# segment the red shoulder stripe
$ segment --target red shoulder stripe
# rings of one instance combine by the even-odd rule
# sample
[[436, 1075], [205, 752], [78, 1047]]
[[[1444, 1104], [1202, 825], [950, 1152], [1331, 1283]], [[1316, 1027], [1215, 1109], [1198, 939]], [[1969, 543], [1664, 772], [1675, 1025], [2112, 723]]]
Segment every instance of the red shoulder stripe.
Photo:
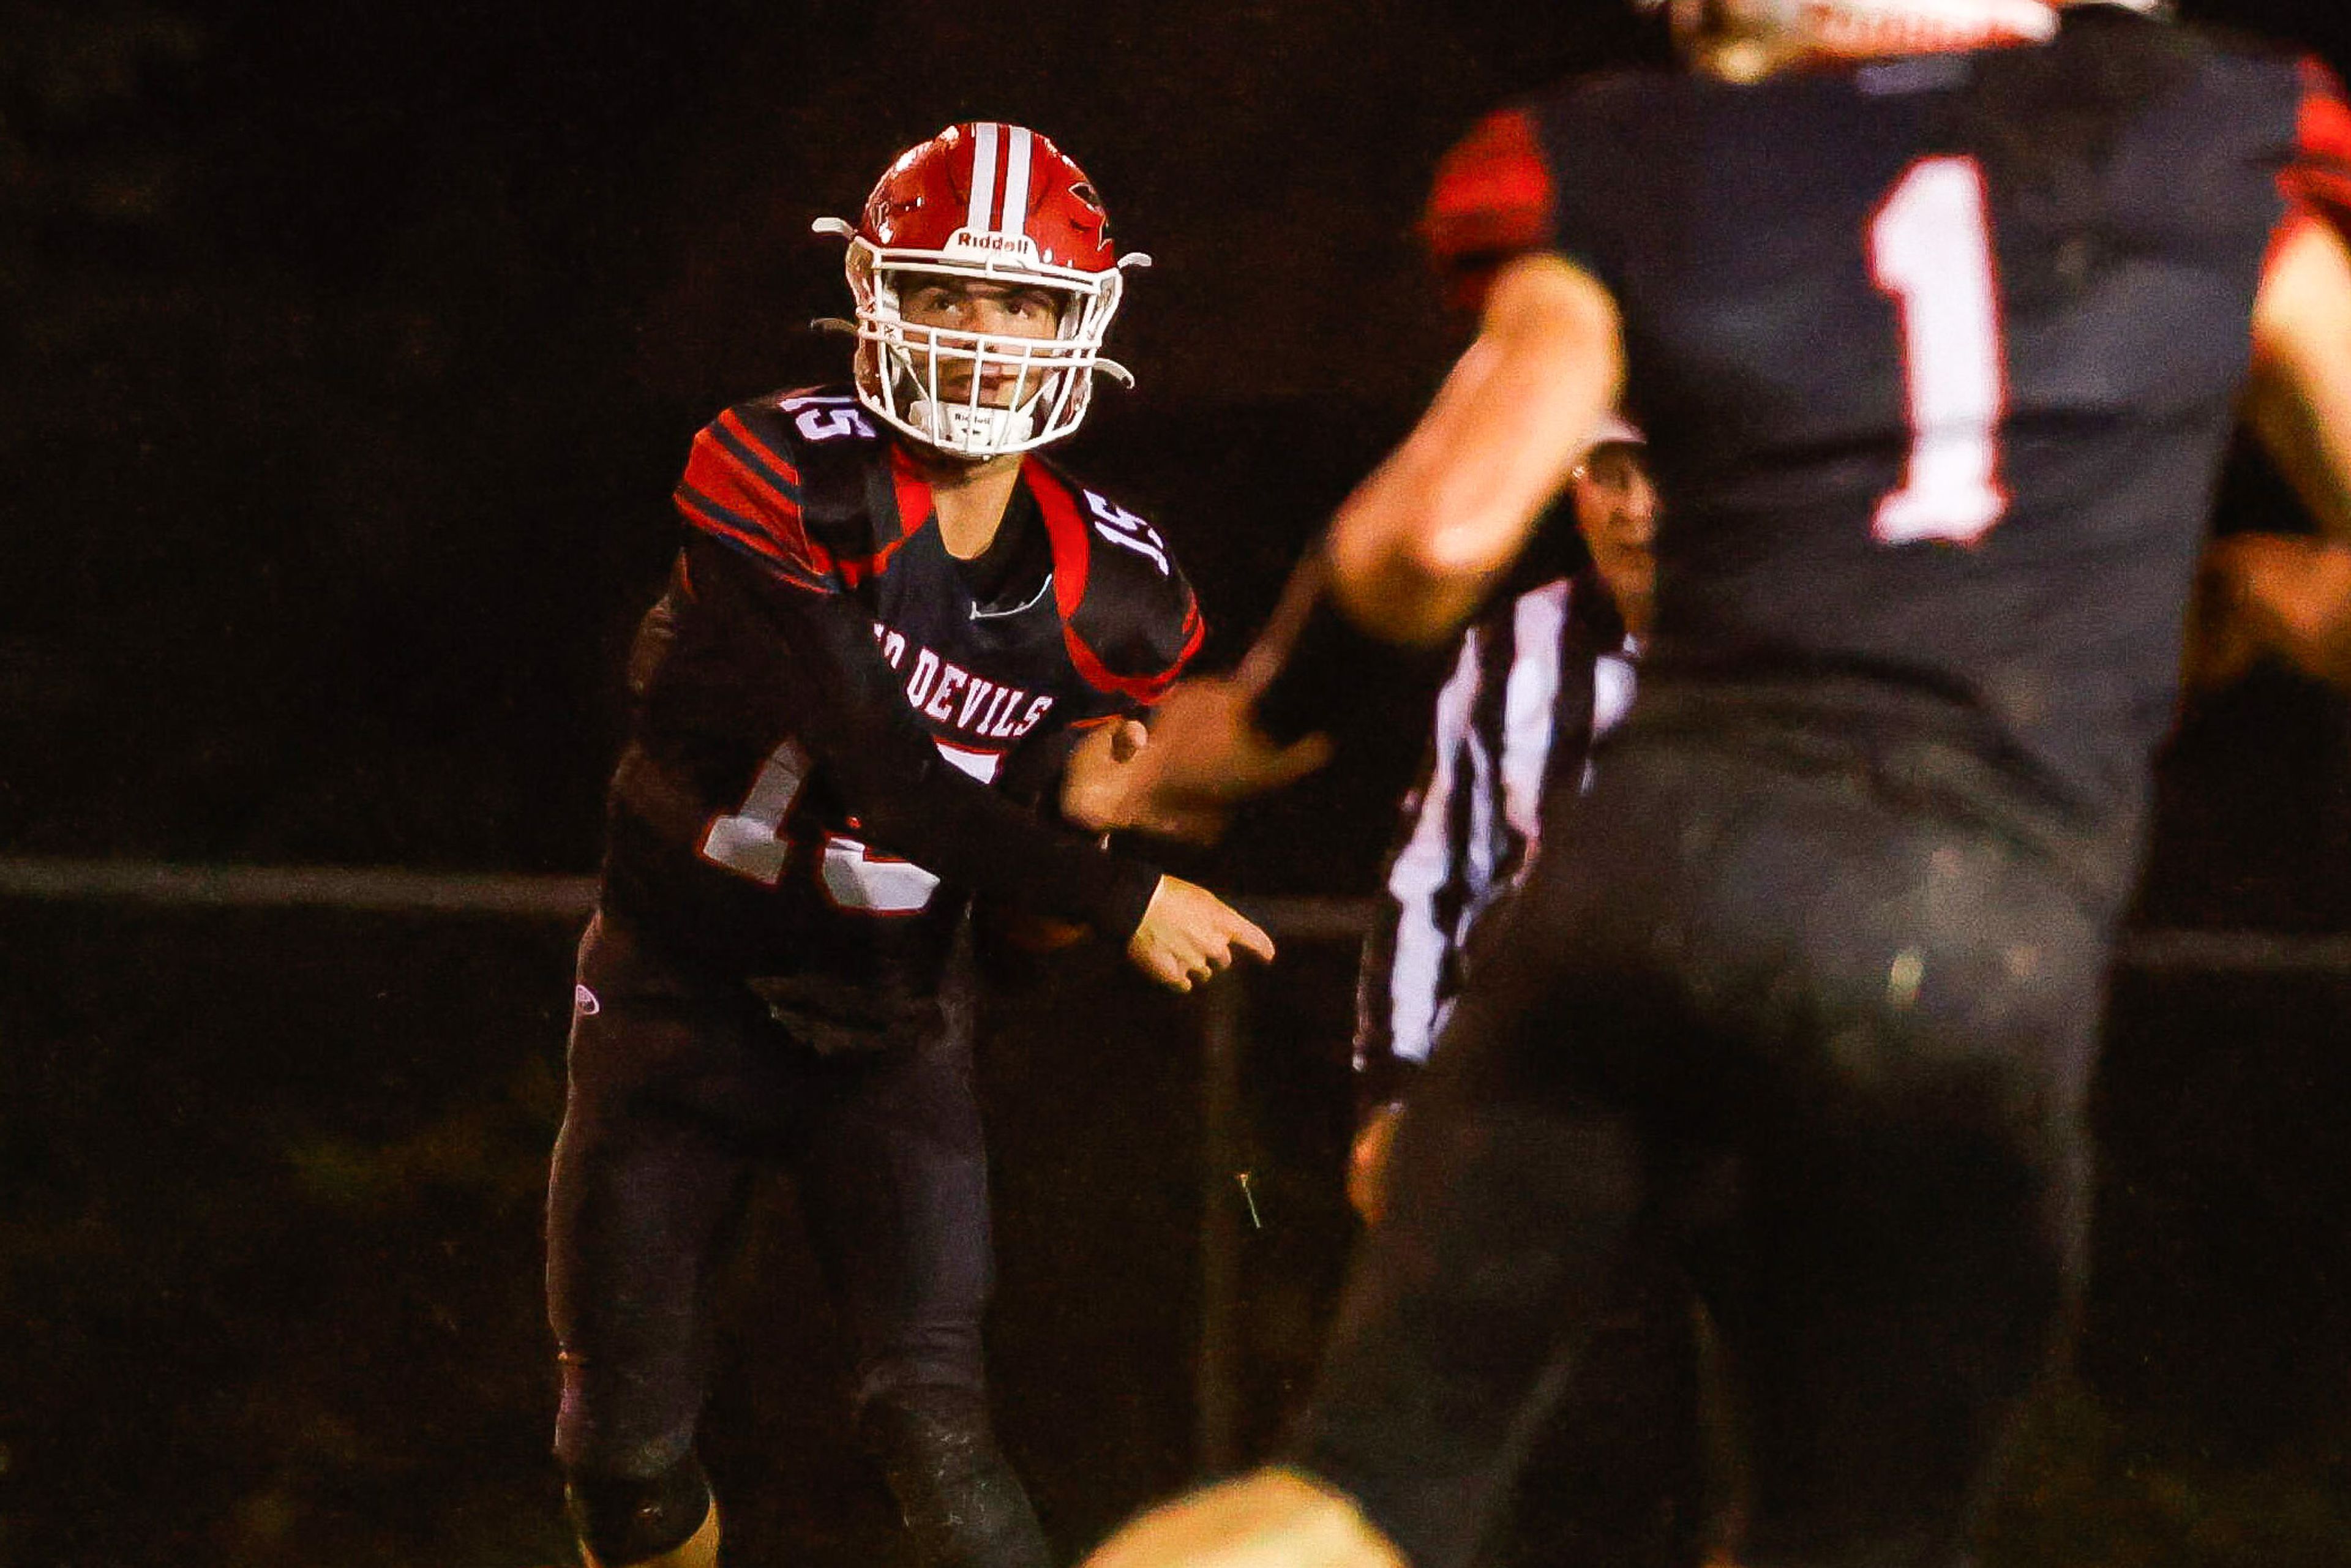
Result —
[[[820, 593], [832, 591], [825, 580], [810, 575], [798, 563], [791, 560], [766, 536], [737, 528], [713, 514], [697, 500], [685, 495], [682, 488], [675, 501], [681, 512], [694, 527], [769, 563], [773, 577], [793, 586]], [[685, 585], [690, 596], [695, 592], [689, 578]]]
[[1050, 468], [1033, 457], [1024, 462], [1021, 477], [1029, 484], [1046, 525], [1053, 565], [1053, 585], [1058, 612], [1065, 629], [1084, 597], [1090, 568], [1090, 547], [1073, 495]]
[[742, 416], [739, 408], [730, 408], [722, 413], [715, 426], [739, 442], [748, 454], [771, 469], [776, 479], [783, 485], [797, 487], [801, 479], [798, 469], [781, 450], [754, 429]]
[[1441, 161], [1422, 224], [1422, 233], [1445, 284], [1449, 303], [1475, 306], [1482, 297], [1486, 281], [1499, 262], [1550, 243], [1553, 220], [1554, 191], [1529, 113], [1513, 108], [1490, 114]]
[[2351, 102], [2347, 102], [2342, 83], [2328, 68], [2314, 57], [2302, 62], [2302, 94], [2298, 113], [2295, 157], [2280, 179], [2288, 200], [2307, 206], [2340, 226], [2351, 226]]
[[758, 468], [730, 446], [729, 438], [747, 440], [747, 434], [731, 413], [696, 435], [676, 497], [681, 512], [694, 524], [749, 541], [751, 534], [761, 536], [768, 547], [760, 552], [820, 577], [831, 570], [831, 557], [806, 531], [797, 492], [788, 488], [792, 470], [754, 442], [751, 445], [764, 459]]

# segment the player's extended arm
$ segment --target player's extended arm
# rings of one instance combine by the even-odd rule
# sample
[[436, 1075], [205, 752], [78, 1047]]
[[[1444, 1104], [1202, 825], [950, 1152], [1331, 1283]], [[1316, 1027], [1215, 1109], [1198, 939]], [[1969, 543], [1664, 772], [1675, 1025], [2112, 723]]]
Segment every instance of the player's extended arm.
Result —
[[1279, 743], [1321, 729], [1337, 705], [1343, 728], [1366, 695], [1380, 695], [1398, 649], [1430, 649], [1459, 628], [1522, 552], [1546, 507], [1567, 483], [1603, 414], [1615, 403], [1625, 368], [1620, 319], [1613, 296], [1588, 272], [1553, 253], [1534, 251], [1506, 263], [1489, 284], [1478, 334], [1406, 440], [1342, 504], [1322, 545], [1295, 572], [1282, 605], [1242, 667], [1240, 681], [1252, 701], [1256, 727]]
[[909, 707], [893, 672], [875, 646], [871, 621], [852, 601], [773, 582], [721, 545], [696, 539], [688, 549], [698, 599], [727, 626], [751, 629], [735, 662], [747, 678], [777, 681], [783, 710], [800, 716], [796, 737], [825, 769], [866, 841], [914, 862], [946, 880], [1048, 914], [1087, 922], [1112, 938], [1123, 940], [1141, 920], [1161, 873], [1043, 822], [1003, 793], [965, 774], [944, 758]]
[[1476, 338], [1405, 443], [1340, 507], [1325, 541], [1332, 595], [1363, 630], [1391, 643], [1426, 646], [1439, 643], [1465, 622], [1526, 545], [1543, 509], [1564, 486], [1602, 416], [1614, 405], [1625, 368], [1620, 320], [1614, 298], [1593, 276], [1554, 254], [1537, 251], [1506, 263], [1489, 286]]
[[2330, 538], [2351, 544], [2351, 256], [2335, 228], [2313, 220], [2300, 225], [2275, 257], [2258, 297], [2253, 319], [2254, 361], [2249, 412], [2265, 444]]
[[2341, 685], [2351, 685], [2351, 252], [2332, 225], [2314, 221], [2300, 224], [2274, 258], [2256, 302], [2253, 325], [2254, 352], [2249, 413], [2263, 443], [2323, 529], [2321, 541], [2257, 534], [2223, 538], [2212, 549], [2209, 570], [2220, 579], [2221, 613], [2234, 617], [2252, 639], [2314, 674]]
[[1055, 829], [946, 761], [906, 705], [896, 678], [874, 645], [871, 620], [844, 597], [800, 590], [760, 574], [724, 546], [696, 538], [688, 547], [693, 578], [701, 600], [729, 626], [762, 629], [736, 661], [747, 678], [777, 682], [780, 708], [801, 716], [795, 736], [829, 774], [864, 839], [949, 881], [1036, 912], [1084, 922], [1124, 946], [1131, 961], [1158, 982], [1182, 991], [1228, 966], [1242, 950], [1270, 961], [1275, 949], [1264, 933], [1206, 890]]

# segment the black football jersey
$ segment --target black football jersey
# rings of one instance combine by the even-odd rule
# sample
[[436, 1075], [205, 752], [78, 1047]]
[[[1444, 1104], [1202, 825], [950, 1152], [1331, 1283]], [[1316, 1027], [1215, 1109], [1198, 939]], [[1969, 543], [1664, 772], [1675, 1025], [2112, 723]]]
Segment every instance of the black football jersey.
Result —
[[[1155, 702], [1203, 640], [1202, 617], [1164, 538], [1144, 519], [1039, 458], [1028, 458], [998, 539], [1017, 550], [1024, 529], [1036, 560], [992, 587], [946, 551], [927, 485], [893, 439], [878, 432], [846, 388], [776, 393], [729, 409], [697, 435], [674, 499], [688, 536], [670, 591], [645, 621], [631, 664], [639, 703], [632, 740], [614, 782], [605, 872], [605, 906], [670, 947], [744, 977], [813, 1040], [919, 1026], [929, 1017], [969, 894], [985, 890], [1061, 916], [1131, 929], [1156, 879], [992, 796], [1075, 730]], [[892, 753], [912, 725], [929, 744]]]
[[1625, 323], [1628, 413], [1646, 428], [1662, 498], [1656, 631], [1644, 682], [1762, 680], [1931, 694], [1926, 704], [2073, 801], [2101, 809], [2135, 802], [2175, 702], [2181, 612], [2249, 361], [2251, 310], [2268, 256], [2285, 229], [2351, 197], [2351, 117], [2334, 81], [2312, 64], [2225, 47], [2195, 31], [2101, 8], [2072, 16], [2053, 44], [1791, 74], [1744, 87], [1685, 74], [1618, 74], [1576, 83], [1490, 118], [1446, 162], [1428, 213], [1428, 234], [1463, 298], [1511, 253], [1550, 248], [1583, 266], [1612, 290]]

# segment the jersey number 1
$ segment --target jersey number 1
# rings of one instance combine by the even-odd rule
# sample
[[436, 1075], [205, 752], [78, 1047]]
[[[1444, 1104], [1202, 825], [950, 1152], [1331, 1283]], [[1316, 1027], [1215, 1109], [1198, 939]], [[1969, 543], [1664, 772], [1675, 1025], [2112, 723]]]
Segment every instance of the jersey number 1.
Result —
[[1974, 542], [2000, 521], [2011, 500], [2000, 481], [1997, 434], [2007, 402], [2003, 336], [1986, 190], [1980, 165], [1971, 157], [1936, 157], [1914, 163], [1873, 217], [1868, 235], [1872, 280], [1896, 303], [1902, 328], [1910, 444], [1903, 486], [1882, 499], [1875, 517], [1875, 536], [1888, 545], [1927, 540]]

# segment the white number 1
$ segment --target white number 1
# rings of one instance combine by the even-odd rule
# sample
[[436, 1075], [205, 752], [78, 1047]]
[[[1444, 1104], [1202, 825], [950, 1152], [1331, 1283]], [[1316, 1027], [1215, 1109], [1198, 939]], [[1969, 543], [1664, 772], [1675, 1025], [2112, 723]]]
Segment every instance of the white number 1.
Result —
[[1873, 280], [1899, 308], [1904, 341], [1910, 446], [1903, 486], [1882, 499], [1875, 519], [1875, 535], [1889, 545], [1932, 539], [1971, 542], [1989, 531], [2006, 512], [2011, 498], [1999, 481], [1996, 433], [2007, 402], [2004, 352], [1988, 204], [1981, 169], [1972, 157], [1937, 157], [1914, 163], [1878, 211], [1868, 231]]

